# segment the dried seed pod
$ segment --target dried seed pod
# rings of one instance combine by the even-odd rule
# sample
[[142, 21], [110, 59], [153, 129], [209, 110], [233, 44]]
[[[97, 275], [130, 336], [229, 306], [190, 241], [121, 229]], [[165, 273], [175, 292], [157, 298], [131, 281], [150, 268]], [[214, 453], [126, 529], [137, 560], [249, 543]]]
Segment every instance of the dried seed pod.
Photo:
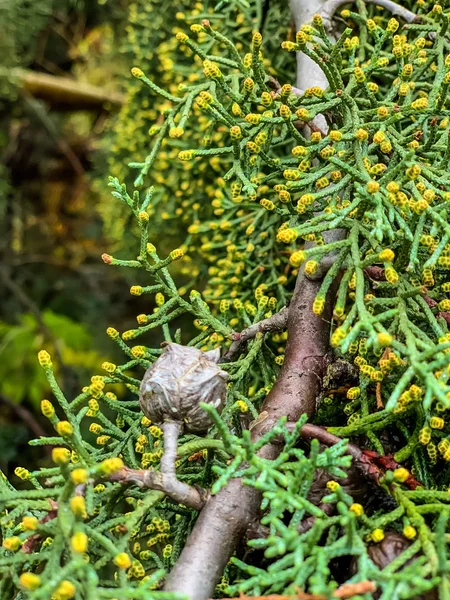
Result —
[[185, 346], [174, 343], [167, 343], [165, 347], [163, 353], [145, 373], [140, 388], [140, 406], [145, 415], [158, 425], [168, 421], [181, 422], [187, 431], [198, 433], [205, 432], [211, 425], [209, 417], [199, 405], [203, 402], [213, 406], [221, 413], [226, 397], [226, 382], [228, 374], [216, 364], [221, 354], [219, 349], [208, 352], [203, 352], [197, 348]]

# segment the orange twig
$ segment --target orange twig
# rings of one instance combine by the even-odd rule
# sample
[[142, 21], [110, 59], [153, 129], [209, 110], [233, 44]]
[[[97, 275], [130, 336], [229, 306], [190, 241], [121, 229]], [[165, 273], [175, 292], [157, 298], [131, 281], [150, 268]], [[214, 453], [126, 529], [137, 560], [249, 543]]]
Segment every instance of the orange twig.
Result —
[[376, 393], [376, 403], [377, 409], [382, 409], [385, 407], [384, 406], [381, 394], [381, 382], [378, 382], [375, 389]]
[[363, 582], [343, 584], [334, 592], [333, 597], [338, 598], [345, 599], [350, 598], [356, 595], [367, 593], [375, 592], [377, 587], [375, 583], [371, 581], [363, 581]]
[[[333, 594], [333, 598], [344, 600], [351, 598], [356, 595], [373, 592], [376, 591], [376, 584], [371, 581], [365, 581], [361, 582], [344, 584], [337, 589]], [[295, 595], [282, 595], [276, 594], [265, 596], [248, 596], [242, 593], [238, 598], [227, 599], [230, 600], [326, 600], [326, 597], [320, 594], [311, 594], [298, 590]]]

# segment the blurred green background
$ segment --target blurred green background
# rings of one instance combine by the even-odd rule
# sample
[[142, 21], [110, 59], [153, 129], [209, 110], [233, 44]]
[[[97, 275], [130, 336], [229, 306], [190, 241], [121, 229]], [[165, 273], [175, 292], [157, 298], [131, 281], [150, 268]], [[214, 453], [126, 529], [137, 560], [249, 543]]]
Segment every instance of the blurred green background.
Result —
[[[110, 149], [120, 115], [126, 102], [129, 72], [134, 56], [128, 45], [130, 1], [126, 0], [107, 2], [100, 0], [0, 0], [0, 157], [0, 254], [0, 468], [10, 473], [19, 456], [35, 464], [45, 457], [46, 448], [29, 448], [26, 441], [44, 432], [50, 433], [48, 421], [40, 416], [39, 403], [48, 393], [47, 383], [36, 359], [36, 352], [43, 346], [53, 354], [61, 383], [68, 397], [74, 396], [105, 359], [114, 360], [115, 348], [104, 332], [109, 323], [126, 328], [132, 324], [140, 303], [128, 294], [127, 272], [107, 268], [100, 259], [101, 254], [127, 239], [121, 235], [115, 240], [105, 232], [105, 207], [109, 198], [107, 177], [112, 156]], [[120, 220], [114, 224], [118, 231], [127, 227]]]
[[[143, 161], [151, 148], [167, 103], [130, 75], [131, 66], [138, 65], [158, 84], [176, 94], [180, 84], [195, 82], [201, 75], [201, 65], [192, 60], [192, 51], [178, 48], [175, 34], [206, 17], [234, 41], [238, 51], [246, 51], [254, 29], [262, 30], [266, 41], [266, 55], [271, 57], [269, 72], [290, 81], [295, 68], [295, 57], [278, 51], [292, 24], [287, 1], [281, 0], [180, 0], [173, 6], [162, 0], [0, 0], [0, 261], [0, 469], [10, 474], [19, 461], [31, 468], [45, 460], [51, 448], [27, 446], [28, 439], [52, 432], [48, 420], [40, 415], [39, 403], [50, 391], [35, 356], [42, 347], [51, 353], [62, 389], [69, 399], [75, 396], [105, 360], [120, 364], [123, 358], [104, 330], [110, 325], [121, 331], [134, 328], [137, 314], [153, 312], [147, 296], [136, 298], [129, 294], [130, 285], [141, 284], [132, 270], [109, 268], [100, 259], [102, 252], [130, 258], [136, 247], [136, 233], [128, 210], [109, 195], [108, 174], [117, 177], [131, 188], [136, 174], [127, 166], [130, 161]], [[188, 131], [183, 141], [175, 135], [165, 139], [150, 181], [143, 182], [143, 186], [155, 185], [156, 210], [150, 215], [152, 238], [162, 255], [190, 240], [187, 229], [200, 210], [212, 214], [218, 179], [226, 170], [215, 157], [191, 169], [176, 159], [179, 149], [208, 143], [208, 122]], [[193, 250], [175, 265], [178, 286], [201, 288], [208, 274], [208, 263]]]

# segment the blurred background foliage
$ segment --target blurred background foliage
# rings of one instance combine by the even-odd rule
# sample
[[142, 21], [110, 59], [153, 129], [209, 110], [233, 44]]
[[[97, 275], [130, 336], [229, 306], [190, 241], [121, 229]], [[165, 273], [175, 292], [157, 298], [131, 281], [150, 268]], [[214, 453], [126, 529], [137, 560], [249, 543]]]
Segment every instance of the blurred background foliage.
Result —
[[[147, 297], [135, 298], [126, 289], [140, 283], [134, 273], [106, 268], [99, 256], [104, 252], [120, 252], [134, 246], [136, 233], [127, 209], [111, 199], [106, 180], [110, 174], [138, 187], [155, 184], [156, 208], [151, 216], [150, 239], [154, 236], [162, 253], [190, 243], [189, 227], [199, 210], [217, 213], [213, 200], [221, 197], [219, 174], [226, 170], [217, 157], [188, 166], [176, 159], [180, 149], [211, 144], [207, 118], [200, 118], [198, 128], [185, 133], [175, 123], [158, 156], [153, 181], [135, 180], [137, 172], [127, 166], [130, 161], [144, 161], [154, 145], [167, 103], [129, 75], [131, 66], [138, 65], [156, 84], [175, 94], [181, 84], [195, 83], [201, 75], [201, 61], [193, 68], [192, 51], [177, 44], [175, 34], [206, 18], [234, 41], [239, 51], [248, 46], [253, 29], [262, 29], [275, 63], [267, 69], [290, 80], [295, 58], [276, 50], [291, 28], [288, 3], [277, 0], [206, 0], [202, 3], [184, 0], [169, 8], [166, 0], [0, 0], [0, 221], [0, 287], [2, 291], [0, 307], [0, 468], [9, 473], [20, 453], [22, 462], [41, 461], [48, 448], [28, 448], [27, 439], [45, 432], [49, 425], [36, 408], [49, 389], [35, 358], [37, 350], [45, 346], [55, 358], [59, 380], [68, 397], [74, 396], [104, 359], [114, 362], [117, 349], [103, 332], [110, 325], [125, 329], [134, 327], [136, 314], [152, 312]], [[199, 248], [177, 263], [177, 284], [200, 288], [208, 275], [208, 255]], [[207, 41], [199, 37], [199, 43], [208, 54]]]

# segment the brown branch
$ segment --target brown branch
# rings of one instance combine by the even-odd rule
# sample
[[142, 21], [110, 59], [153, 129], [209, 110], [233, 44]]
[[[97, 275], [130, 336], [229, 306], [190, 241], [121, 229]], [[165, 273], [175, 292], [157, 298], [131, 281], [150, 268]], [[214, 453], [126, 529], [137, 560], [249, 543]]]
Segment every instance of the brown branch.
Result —
[[150, 470], [138, 470], [125, 467], [110, 476], [110, 480], [124, 484], [132, 483], [141, 488], [147, 488], [162, 492], [178, 503], [194, 509], [198, 511], [202, 509], [208, 496], [208, 491], [191, 486], [180, 481], [176, 478], [158, 471]]
[[333, 597], [338, 598], [345, 599], [350, 598], [356, 595], [375, 592], [377, 588], [376, 583], [369, 581], [363, 581], [365, 582], [352, 583], [348, 583], [341, 586], [333, 593]]
[[[288, 339], [283, 367], [277, 380], [262, 406], [262, 416], [250, 431], [253, 441], [260, 439], [262, 428], [266, 425], [274, 426], [283, 415], [290, 421], [297, 421], [304, 412], [310, 416], [315, 412], [316, 402], [325, 368], [327, 353], [329, 349], [329, 334], [331, 314], [331, 297], [335, 291], [332, 285], [323, 315], [319, 316], [313, 314], [312, 305], [322, 282], [308, 280], [300, 268], [288, 313]], [[182, 593], [192, 600], [205, 600], [210, 597], [229, 559], [251, 523], [258, 518], [261, 496], [259, 491], [243, 484], [241, 479], [232, 479], [217, 495], [210, 498], [202, 510], [177, 562], [166, 580], [165, 590]], [[316, 85], [326, 87], [326, 79], [322, 70], [304, 53], [297, 53], [297, 75], [296, 86], [300, 89]], [[291, 0], [291, 6], [298, 29], [310, 20], [322, 5], [322, 0]], [[261, 449], [258, 454], [266, 459], [277, 458], [281, 446], [271, 443]], [[321, 129], [328, 128], [324, 117], [319, 125]], [[332, 232], [331, 237], [342, 236], [342, 232]]]
[[175, 462], [177, 457], [177, 442], [182, 426], [181, 422], [170, 421], [162, 424], [162, 428], [164, 433], [164, 454], [161, 460], [161, 471], [132, 469], [125, 467], [110, 476], [110, 480], [124, 484], [132, 483], [142, 488], [149, 488], [153, 490], [160, 491], [164, 493], [178, 503], [194, 509], [198, 511], [202, 509], [209, 495], [207, 491], [201, 488], [191, 486], [178, 480], [176, 476]]
[[[316, 401], [325, 367], [328, 349], [330, 313], [319, 316], [314, 315], [311, 310], [314, 299], [320, 287], [320, 282], [309, 281], [300, 270], [289, 310], [288, 321], [289, 335], [286, 350], [285, 360], [278, 379], [263, 404], [261, 417], [251, 430], [252, 438], [255, 442], [284, 415], [294, 422], [304, 413], [311, 415], [315, 412]], [[231, 555], [250, 524], [257, 519], [261, 497], [259, 491], [244, 485], [241, 479], [233, 479], [216, 495], [207, 501], [177, 562], [167, 579], [165, 590], [183, 593], [193, 600], [203, 600], [209, 598]], [[279, 453], [281, 445], [275, 443], [264, 446], [258, 454], [267, 459], [274, 459]], [[326, 307], [330, 310], [330, 301]]]
[[[381, 479], [385, 474], [387, 470], [394, 470], [402, 465], [396, 462], [392, 455], [379, 455], [377, 452], [360, 448], [352, 443], [348, 443], [346, 452], [353, 457], [352, 466], [357, 468], [364, 477], [371, 480], [374, 484], [379, 485]], [[325, 445], [330, 446], [342, 441], [343, 439], [331, 433], [322, 427], [310, 424], [305, 424], [300, 433], [301, 438], [309, 439], [315, 438]], [[403, 484], [410, 489], [414, 490], [421, 484], [411, 474]], [[287, 427], [294, 429], [295, 423], [288, 423]]]
[[375, 266], [377, 265], [373, 265], [365, 268], [364, 267], [364, 271], [369, 278], [375, 281], [384, 281], [385, 279], [385, 271], [383, 267]]
[[72, 110], [87, 110], [103, 108], [110, 106], [116, 107], [124, 104], [125, 100], [124, 96], [118, 93], [109, 91], [89, 84], [64, 77], [60, 77], [43, 73], [14, 69], [12, 73], [19, 79], [23, 89], [34, 97], [48, 102], [54, 107]]
[[284, 307], [277, 313], [268, 318], [258, 322], [250, 326], [239, 333], [237, 332], [232, 334], [232, 343], [227, 351], [222, 358], [220, 362], [230, 362], [235, 354], [239, 353], [243, 348], [245, 343], [249, 340], [254, 338], [258, 332], [264, 333], [282, 330], [286, 328], [288, 320], [288, 307]]
[[63, 155], [64, 155], [76, 174], [83, 180], [85, 177], [85, 170], [79, 158], [65, 139], [61, 137], [56, 126], [51, 116], [43, 105], [30, 94], [24, 90], [23, 95], [26, 103], [38, 118], [41, 122], [49, 134], [53, 139]]

